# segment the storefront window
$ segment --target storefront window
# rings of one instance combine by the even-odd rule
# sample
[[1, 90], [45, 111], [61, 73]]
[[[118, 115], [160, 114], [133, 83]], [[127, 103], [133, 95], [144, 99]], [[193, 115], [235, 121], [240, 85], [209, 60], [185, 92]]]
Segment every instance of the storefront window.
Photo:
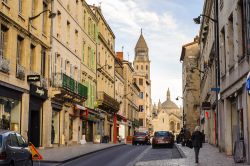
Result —
[[52, 113], [52, 117], [51, 132], [51, 143], [54, 144], [58, 144], [59, 142], [59, 113], [58, 111], [54, 111], [53, 109]]
[[20, 101], [5, 97], [0, 97], [0, 128], [2, 129], [11, 130], [15, 131], [20, 132], [20, 117], [21, 103]]

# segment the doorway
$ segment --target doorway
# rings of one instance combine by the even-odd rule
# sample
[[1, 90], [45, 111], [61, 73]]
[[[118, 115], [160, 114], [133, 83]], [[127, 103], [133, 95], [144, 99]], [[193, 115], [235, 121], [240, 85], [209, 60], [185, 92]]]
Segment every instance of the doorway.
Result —
[[30, 137], [29, 141], [32, 142], [35, 147], [39, 147], [40, 145], [40, 111], [38, 110], [31, 110], [30, 121]]

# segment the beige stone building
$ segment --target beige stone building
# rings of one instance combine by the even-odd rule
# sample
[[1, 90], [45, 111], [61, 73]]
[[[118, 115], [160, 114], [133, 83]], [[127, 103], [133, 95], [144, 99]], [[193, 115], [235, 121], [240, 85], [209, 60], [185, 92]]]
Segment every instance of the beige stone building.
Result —
[[[51, 115], [51, 108], [47, 90], [48, 86], [49, 71], [50, 45], [50, 21], [49, 16], [51, 16], [48, 10], [52, 5], [46, 1], [25, 1], [25, 4], [22, 0], [16, 1], [5, 0], [0, 2], [0, 86], [0, 115], [1, 121], [5, 116], [6, 119], [4, 124], [0, 128], [8, 129], [17, 131], [22, 134], [25, 138], [33, 143], [37, 147], [50, 146], [51, 142], [50, 135], [46, 134], [51, 132], [51, 128], [46, 125], [51, 124], [49, 114]], [[29, 76], [32, 76], [37, 75], [37, 81], [35, 81]]]
[[186, 44], [182, 46], [182, 51], [181, 55], [180, 60], [182, 63], [182, 79], [183, 83], [182, 88], [183, 97], [184, 121], [184, 126], [192, 132], [194, 130], [195, 126], [200, 124], [200, 71], [198, 65], [199, 51], [198, 38], [195, 38], [193, 42]]
[[115, 50], [115, 36], [112, 30], [105, 19], [101, 11], [100, 7], [92, 6], [91, 7], [97, 18], [98, 22], [98, 32], [97, 55], [97, 99], [98, 107], [100, 111], [105, 113], [105, 120], [103, 124], [101, 124], [104, 132], [102, 135], [108, 136], [110, 141], [116, 142], [117, 138], [117, 115], [116, 115], [119, 110], [120, 104], [115, 98], [115, 57], [116, 59]]
[[158, 109], [155, 104], [153, 109], [152, 116], [152, 120], [153, 132], [158, 131], [171, 131], [175, 136], [180, 133], [182, 120], [182, 113], [180, 108], [172, 101], [171, 100], [170, 91], [168, 88], [167, 94], [166, 101], [162, 102], [164, 103], [159, 102], [158, 105]]
[[148, 131], [150, 127], [151, 121], [152, 106], [151, 101], [151, 90], [150, 69], [150, 62], [148, 53], [149, 51], [148, 47], [141, 31], [140, 37], [139, 38], [135, 47], [135, 55], [134, 59], [133, 64], [135, 70], [134, 77], [134, 81], [138, 84], [141, 91], [140, 93], [139, 108], [140, 112], [139, 113], [139, 122], [140, 126], [139, 130], [144, 131]]
[[53, 21], [52, 28], [52, 34], [51, 39], [52, 47], [50, 64], [51, 86], [51, 94], [52, 118], [53, 124], [48, 126], [53, 126], [55, 135], [53, 144], [68, 145], [75, 143], [80, 143], [83, 134], [87, 142], [92, 141], [95, 134], [97, 134], [97, 128], [99, 121], [96, 117], [97, 113], [94, 109], [94, 104], [96, 97], [96, 54], [97, 32], [97, 19], [93, 12], [85, 1], [52, 1], [52, 11], [58, 14]]

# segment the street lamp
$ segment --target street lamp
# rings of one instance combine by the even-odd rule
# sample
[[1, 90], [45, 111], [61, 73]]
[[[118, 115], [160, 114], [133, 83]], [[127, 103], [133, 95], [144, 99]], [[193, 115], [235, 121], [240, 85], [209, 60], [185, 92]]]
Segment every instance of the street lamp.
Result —
[[190, 72], [193, 73], [194, 73], [194, 70], [198, 70], [199, 72], [204, 74], [205, 72], [196, 67], [191, 67]]
[[46, 12], [49, 12], [49, 18], [54, 18], [56, 15], [56, 13], [54, 13], [48, 9], [45, 10], [34, 16], [30, 17], [29, 16], [28, 27], [28, 33], [30, 30], [30, 25], [31, 21], [35, 19], [41, 15], [42, 14]]
[[99, 71], [101, 71], [101, 69], [102, 69], [106, 66], [108, 66], [108, 69], [111, 69], [113, 67], [107, 64], [104, 65], [96, 69]]
[[[185, 120], [186, 114], [184, 112], [184, 106], [182, 109], [183, 113], [182, 111], [183, 115], [182, 117], [183, 123], [183, 128], [185, 128], [184, 124], [185, 126]], [[178, 101], [180, 97], [183, 101], [184, 99], [184, 98], [179, 96], [177, 96], [176, 99]]]
[[215, 45], [215, 86], [217, 87], [213, 88], [216, 93], [216, 102], [215, 100], [216, 106], [216, 133], [215, 135], [217, 143], [216, 141], [217, 147], [218, 145], [218, 110], [218, 97], [220, 82], [219, 77], [220, 79], [220, 74], [219, 67], [220, 63], [219, 62], [219, 32], [218, 9], [218, 0], [214, 0], [214, 18], [212, 18], [203, 14], [202, 14], [196, 18], [193, 19], [196, 24], [200, 24], [201, 22], [201, 17], [205, 17], [214, 22], [214, 27]]

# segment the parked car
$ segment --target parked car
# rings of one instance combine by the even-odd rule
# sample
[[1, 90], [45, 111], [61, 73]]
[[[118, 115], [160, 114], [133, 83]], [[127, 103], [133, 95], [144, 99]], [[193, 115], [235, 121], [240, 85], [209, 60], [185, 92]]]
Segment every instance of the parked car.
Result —
[[137, 145], [138, 144], [143, 145], [150, 144], [150, 139], [147, 133], [143, 132], [135, 132], [135, 133], [132, 140], [132, 145]]
[[154, 134], [152, 141], [152, 148], [155, 148], [157, 146], [169, 145], [172, 148], [174, 144], [174, 136], [171, 132], [167, 131], [156, 131]]
[[33, 164], [32, 155], [28, 148], [28, 144], [21, 135], [16, 132], [12, 131], [4, 130], [0, 130], [0, 165], [5, 165], [16, 166], [20, 165], [21, 166], [32, 166]]

